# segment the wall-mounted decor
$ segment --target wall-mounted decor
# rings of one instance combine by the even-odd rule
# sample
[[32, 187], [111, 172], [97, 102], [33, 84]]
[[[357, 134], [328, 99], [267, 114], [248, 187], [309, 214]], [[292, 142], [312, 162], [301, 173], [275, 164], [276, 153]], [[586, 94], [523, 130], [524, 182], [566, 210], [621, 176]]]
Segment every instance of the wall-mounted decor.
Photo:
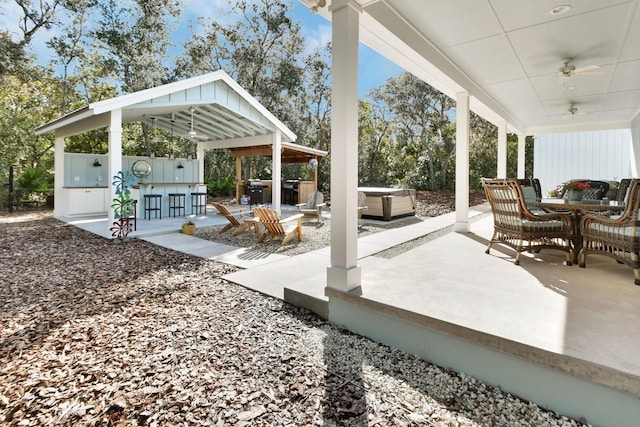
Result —
[[132, 168], [132, 174], [138, 178], [144, 178], [148, 177], [151, 173], [151, 164], [145, 160], [138, 160], [133, 163]]

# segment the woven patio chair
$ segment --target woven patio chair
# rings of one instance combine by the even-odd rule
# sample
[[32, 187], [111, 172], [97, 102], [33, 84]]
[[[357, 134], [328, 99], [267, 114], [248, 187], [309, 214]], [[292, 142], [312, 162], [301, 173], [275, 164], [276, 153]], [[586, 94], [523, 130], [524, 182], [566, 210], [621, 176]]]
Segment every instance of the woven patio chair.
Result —
[[566, 265], [572, 265], [571, 256], [572, 247], [571, 238], [573, 227], [572, 217], [568, 214], [549, 213], [535, 214], [529, 210], [525, 201], [521, 185], [516, 179], [482, 179], [483, 185], [487, 199], [491, 207], [494, 219], [494, 232], [486, 250], [488, 255], [492, 246], [497, 243], [506, 245], [516, 250], [515, 265], [519, 265], [521, 252], [527, 251], [531, 252], [543, 249], [557, 249], [566, 253]]
[[580, 225], [583, 239], [583, 245], [579, 255], [579, 264], [582, 268], [586, 267], [587, 254], [598, 254], [614, 258], [615, 260], [632, 268], [634, 273], [634, 283], [640, 286], [640, 223], [638, 217], [638, 211], [640, 207], [640, 179], [631, 179], [626, 206], [622, 214], [617, 218], [607, 218], [595, 215], [583, 215]]
[[622, 202], [627, 200], [627, 196], [631, 181], [631, 179], [626, 178], [621, 180], [617, 191], [616, 197], [616, 201]]
[[531, 199], [542, 199], [542, 192], [540, 183], [539, 179], [535, 178], [524, 178], [522, 179], [517, 179], [523, 190], [523, 194], [526, 200]]
[[254, 214], [260, 219], [260, 223], [264, 226], [265, 230], [263, 234], [258, 237], [258, 242], [262, 242], [267, 237], [277, 238], [281, 237], [283, 238], [282, 245], [284, 245], [292, 238], [297, 235], [299, 241], [302, 241], [302, 225], [301, 220], [304, 214], [298, 214], [282, 219], [276, 211], [265, 208], [256, 207], [254, 210]]
[[[582, 200], [600, 200], [604, 198], [609, 190], [610, 184], [605, 181], [592, 180], [584, 179], [575, 179], [570, 182], [590, 182], [590, 189], [584, 190]], [[567, 190], [563, 190], [562, 195], [565, 199], [569, 196]]]

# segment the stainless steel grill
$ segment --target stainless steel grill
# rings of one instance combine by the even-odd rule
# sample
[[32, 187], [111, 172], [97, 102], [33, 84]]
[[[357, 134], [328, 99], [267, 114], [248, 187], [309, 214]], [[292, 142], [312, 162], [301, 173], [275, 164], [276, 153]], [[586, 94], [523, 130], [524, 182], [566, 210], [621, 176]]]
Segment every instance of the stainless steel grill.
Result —
[[249, 183], [245, 185], [245, 195], [248, 195], [250, 205], [257, 204], [266, 204], [271, 202], [271, 194], [267, 184], [260, 181], [249, 181]]
[[300, 181], [296, 179], [291, 179], [289, 180], [285, 180], [282, 184], [282, 195], [283, 203], [292, 205], [298, 203], [298, 197], [299, 185]]

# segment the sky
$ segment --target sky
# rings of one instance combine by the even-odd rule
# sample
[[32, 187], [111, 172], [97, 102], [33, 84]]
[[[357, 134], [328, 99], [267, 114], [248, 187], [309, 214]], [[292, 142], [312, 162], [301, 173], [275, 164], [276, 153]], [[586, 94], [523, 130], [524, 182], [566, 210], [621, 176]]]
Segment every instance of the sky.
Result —
[[[362, 99], [369, 90], [382, 84], [389, 78], [400, 74], [404, 70], [395, 64], [365, 45], [360, 44], [359, 55], [359, 94]], [[292, 18], [301, 23], [304, 37], [307, 43], [307, 52], [312, 52], [315, 47], [322, 45], [331, 40], [331, 23], [320, 15], [312, 13], [309, 8], [298, 0], [292, 0], [293, 8]], [[182, 13], [179, 30], [183, 40], [189, 32], [188, 26], [200, 16], [205, 17], [214, 17], [219, 20], [226, 18], [217, 14], [220, 6], [227, 8], [230, 0], [183, 0], [184, 7]], [[6, 28], [10, 33], [19, 34], [17, 21], [20, 15], [20, 11], [13, 0], [0, 0], [0, 28]], [[37, 56], [41, 65], [45, 65], [52, 57], [45, 43], [53, 36], [52, 32], [40, 31], [32, 42], [32, 50]], [[179, 35], [175, 41], [177, 50], [181, 51], [181, 41]]]
[[[403, 69], [364, 44], [360, 43], [359, 52], [359, 95], [363, 99], [367, 91], [372, 88], [384, 84], [387, 79], [402, 73]], [[323, 44], [331, 40], [331, 23], [323, 17], [318, 14], [313, 14], [308, 7], [297, 0], [293, 0], [293, 18], [300, 21], [303, 29], [303, 34], [308, 44], [313, 47], [320, 44]]]

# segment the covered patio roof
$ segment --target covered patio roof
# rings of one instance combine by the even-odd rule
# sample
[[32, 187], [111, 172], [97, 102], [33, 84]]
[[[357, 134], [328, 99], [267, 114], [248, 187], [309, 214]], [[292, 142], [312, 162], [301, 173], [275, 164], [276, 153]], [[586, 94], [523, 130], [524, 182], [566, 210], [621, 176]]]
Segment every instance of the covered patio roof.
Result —
[[[510, 132], [526, 135], [603, 129], [630, 128], [632, 119], [640, 112], [640, 10], [638, 0], [599, 0], [577, 1], [529, 0], [515, 2], [511, 0], [458, 0], [454, 2], [426, 0], [353, 0], [360, 11], [360, 40], [364, 43], [444, 93], [455, 99], [458, 92], [469, 92], [472, 110], [494, 123], [506, 121]], [[331, 10], [346, 2], [329, 0], [318, 12], [331, 19]], [[316, 0], [300, 0], [312, 7]]]
[[[453, 351], [452, 340], [413, 316], [406, 322], [395, 324], [391, 316], [399, 312], [398, 308], [365, 303], [377, 290], [374, 266], [359, 264], [358, 257], [354, 194], [357, 189], [358, 129], [358, 73], [359, 41], [364, 43], [456, 101], [455, 195], [456, 199], [454, 230], [461, 236], [475, 237], [469, 233], [469, 180], [470, 110], [497, 126], [497, 177], [507, 177], [507, 132], [518, 134], [517, 178], [525, 178], [525, 135], [613, 129], [631, 129], [634, 153], [640, 151], [640, 0], [594, 0], [553, 2], [548, 0], [459, 0], [448, 2], [428, 0], [299, 0], [332, 21], [332, 77], [331, 178], [344, 186], [332, 186], [330, 265], [327, 269], [325, 295], [329, 296], [328, 319], [354, 331], [434, 360], [440, 348], [446, 349], [442, 361], [449, 367], [466, 372], [485, 356], [484, 349]], [[466, 310], [455, 300], [444, 300], [423, 284], [442, 280], [450, 287], [469, 280], [473, 283], [480, 269], [468, 263], [463, 246], [455, 246], [451, 268], [444, 268], [434, 257], [422, 256], [413, 261], [420, 266], [417, 276], [419, 285], [402, 297], [421, 304], [428, 300], [447, 305], [454, 312]], [[571, 379], [565, 377], [547, 389], [568, 386], [552, 402], [556, 410], [607, 421], [607, 416], [599, 407], [601, 401], [590, 391], [611, 392], [582, 382], [569, 387]], [[521, 372], [532, 374], [540, 368], [538, 363], [511, 369], [497, 363], [483, 371], [492, 383], [504, 386]], [[610, 395], [613, 403], [626, 402], [620, 412], [629, 420], [637, 419], [637, 398], [614, 391]], [[379, 289], [384, 293], [407, 277], [401, 269], [398, 277], [391, 277], [386, 270]], [[528, 384], [517, 394], [535, 401], [544, 400], [544, 393], [537, 395]], [[485, 308], [485, 302], [478, 298], [468, 309]], [[527, 301], [543, 311], [551, 308], [543, 302]], [[581, 395], [581, 409], [577, 410], [570, 397]], [[456, 276], [457, 271], [471, 271], [472, 277], [461, 279]], [[464, 360], [466, 351], [476, 359], [468, 365]], [[515, 311], [506, 321], [522, 321]], [[445, 318], [434, 319], [436, 323], [451, 318], [447, 312]], [[495, 354], [485, 359], [495, 363]]]
[[142, 122], [185, 138], [194, 138], [201, 142], [217, 141], [271, 135], [278, 129], [281, 133], [283, 142], [294, 142], [297, 136], [227, 74], [222, 70], [207, 74], [93, 103], [36, 129], [37, 135], [55, 130], [57, 136], [68, 136], [109, 125], [109, 112], [122, 109], [122, 122]]

